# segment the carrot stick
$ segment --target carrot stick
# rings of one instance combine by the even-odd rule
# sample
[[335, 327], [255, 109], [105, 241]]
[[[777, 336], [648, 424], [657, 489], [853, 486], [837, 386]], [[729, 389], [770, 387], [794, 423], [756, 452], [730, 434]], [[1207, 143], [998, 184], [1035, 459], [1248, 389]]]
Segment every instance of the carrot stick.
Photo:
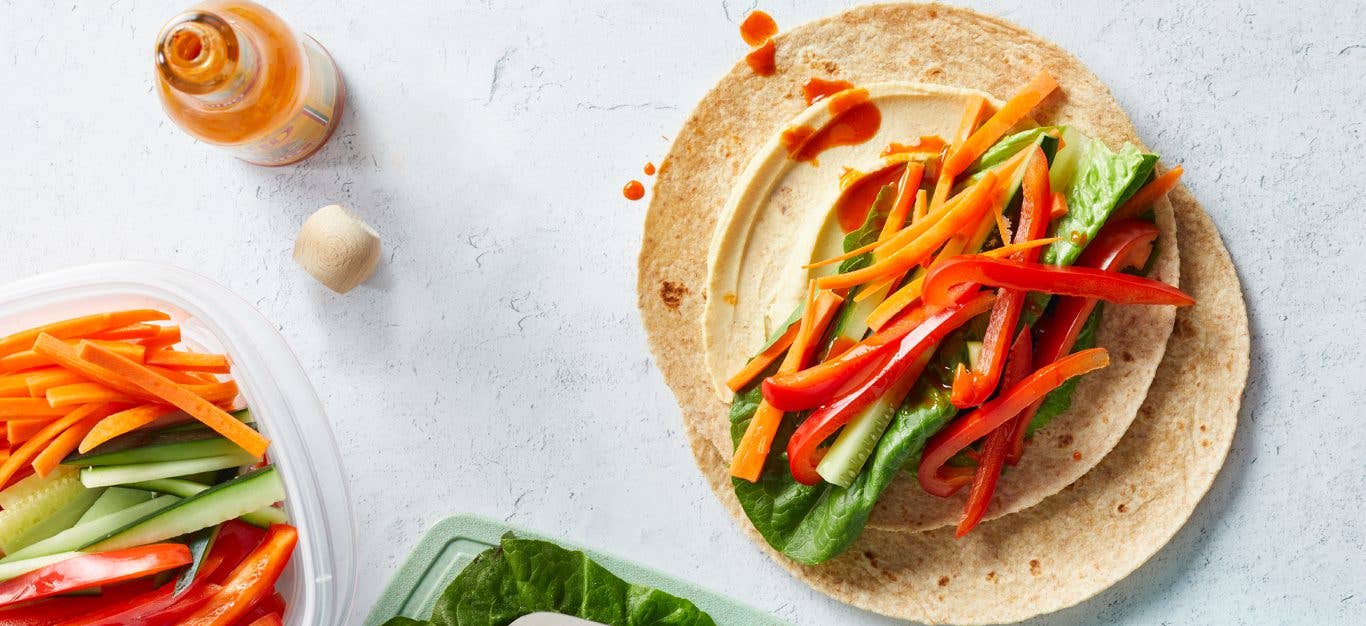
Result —
[[738, 392], [757, 376], [765, 370], [781, 355], [785, 352], [792, 343], [799, 329], [799, 324], [790, 324], [782, 335], [769, 346], [747, 362], [740, 370], [727, 381], [727, 385], [733, 392]]
[[[874, 260], [879, 261], [888, 256], [928, 230], [941, 218], [952, 210], [963, 198], [967, 194], [960, 194], [938, 210], [931, 210], [926, 217], [896, 232], [886, 239], [880, 238], [876, 241], [840, 255], [807, 264], [803, 268], [808, 269], [840, 262], [870, 252], [875, 252]], [[884, 250], [891, 251], [884, 254]]]
[[183, 410], [254, 456], [259, 458], [263, 456], [269, 444], [267, 439], [210, 402], [141, 364], [128, 359], [95, 344], [82, 343], [79, 349], [79, 357], [94, 365], [109, 370], [125, 380]]
[[994, 258], [1004, 258], [1021, 251], [1053, 244], [1063, 239], [1060, 237], [1052, 237], [1050, 238], [1043, 238], [1014, 243], [980, 253], [983, 256]]
[[27, 379], [31, 374], [27, 373], [0, 376], [0, 397], [21, 397], [28, 394]]
[[961, 144], [956, 145], [945, 160], [942, 170], [952, 176], [956, 176], [965, 170], [1041, 102], [1058, 87], [1056, 80], [1045, 70], [1035, 75], [1023, 89], [1011, 98], [990, 118]]
[[90, 381], [100, 383], [127, 394], [149, 400], [154, 399], [152, 395], [106, 368], [95, 365], [81, 358], [76, 349], [51, 335], [41, 334], [34, 343], [34, 350], [50, 358], [60, 366], [77, 372]]
[[[782, 420], [783, 412], [762, 401], [735, 450], [730, 467], [730, 475], [755, 483], [761, 474], [775, 435]], [[826, 328], [838, 310], [843, 298], [831, 291], [822, 291], [813, 304], [809, 303], [795, 339], [779, 368], [780, 373], [799, 370], [808, 358], [814, 346], [824, 334]]]
[[923, 177], [924, 165], [916, 162], [908, 162], [899, 183], [898, 194], [888, 215], [879, 236], [879, 240], [886, 239], [905, 225], [910, 214], [914, 198], [918, 195], [920, 183]]
[[1050, 220], [1065, 216], [1068, 212], [1068, 207], [1066, 199], [1063, 193], [1056, 191], [1052, 195], [1052, 200], [1050, 210]]
[[86, 337], [90, 339], [111, 340], [123, 341], [150, 338], [158, 335], [162, 327], [156, 324], [136, 323], [125, 326], [92, 334]]
[[[956, 131], [949, 150], [962, 146], [976, 129], [983, 115], [988, 109], [986, 98], [979, 96], [970, 96], [967, 100]], [[941, 167], [940, 173], [935, 186], [929, 209], [933, 210], [941, 206], [947, 201], [958, 172], [948, 172]]]
[[151, 424], [163, 416], [178, 411], [175, 407], [162, 404], [146, 404], [110, 414], [102, 418], [80, 441], [78, 449], [83, 454], [114, 438]]
[[31, 466], [40, 477], [45, 477], [61, 464], [62, 460], [74, 450], [82, 439], [102, 419], [100, 415], [94, 414], [85, 419], [70, 426], [50, 442], [46, 448], [33, 459]]
[[155, 365], [172, 369], [224, 374], [230, 372], [230, 365], [226, 355], [177, 351], [167, 348], [163, 348], [147, 353], [145, 361], [148, 365]]
[[18, 445], [30, 439], [36, 434], [53, 421], [60, 418], [48, 418], [16, 420], [10, 420], [6, 422], [6, 437], [10, 445]]
[[28, 395], [32, 397], [44, 397], [48, 389], [55, 387], [88, 381], [78, 373], [59, 367], [52, 367], [25, 374]]
[[60, 339], [74, 338], [86, 336], [103, 331], [144, 322], [170, 319], [169, 315], [160, 311], [144, 309], [109, 312], [74, 318], [35, 327], [0, 338], [0, 356], [7, 355], [30, 348], [39, 335], [47, 334]]
[[0, 398], [0, 418], [7, 419], [59, 416], [66, 414], [71, 409], [63, 408], [53, 408], [44, 398]]
[[153, 366], [149, 365], [148, 368], [179, 384], [185, 384], [189, 385], [215, 382], [210, 375], [207, 379], [194, 372], [183, 371], [171, 369], [159, 366]]
[[107, 402], [130, 403], [135, 402], [135, 398], [101, 384], [90, 382], [83, 382], [49, 388], [45, 393], [47, 403], [55, 408], [64, 407], [71, 407], [85, 404]]
[[202, 384], [181, 385], [186, 389], [199, 396], [205, 400], [215, 404], [226, 403], [237, 397], [239, 389], [234, 381], [224, 381], [219, 382]]
[[[895, 251], [884, 260], [879, 260], [872, 265], [855, 271], [827, 276], [817, 279], [818, 288], [827, 289], [843, 289], [907, 271], [938, 249], [952, 236], [985, 213], [990, 207], [990, 201], [994, 199], [997, 179], [994, 172], [987, 172], [962, 201], [945, 213], [944, 217], [926, 228], [922, 234]], [[928, 224], [928, 219], [908, 229], [914, 229], [921, 224]]]
[[0, 488], [7, 487], [20, 469], [27, 464], [59, 434], [71, 426], [98, 415], [102, 418], [113, 410], [109, 405], [93, 404], [80, 407], [70, 411], [63, 417], [50, 423], [14, 451], [0, 466]]
[[159, 327], [158, 335], [141, 340], [140, 343], [150, 350], [172, 346], [180, 342], [182, 338], [180, 326], [176, 325], [168, 325]]
[[1155, 203], [1158, 199], [1167, 194], [1176, 186], [1183, 172], [1183, 167], [1179, 165], [1156, 177], [1137, 191], [1128, 201], [1113, 213], [1109, 220], [1114, 221], [1136, 217]]
[[24, 371], [52, 364], [50, 360], [32, 350], [23, 350], [0, 358], [0, 373], [7, 373]]
[[912, 223], [920, 220], [924, 218], [928, 211], [928, 204], [926, 190], [920, 190], [917, 193], [912, 219]]

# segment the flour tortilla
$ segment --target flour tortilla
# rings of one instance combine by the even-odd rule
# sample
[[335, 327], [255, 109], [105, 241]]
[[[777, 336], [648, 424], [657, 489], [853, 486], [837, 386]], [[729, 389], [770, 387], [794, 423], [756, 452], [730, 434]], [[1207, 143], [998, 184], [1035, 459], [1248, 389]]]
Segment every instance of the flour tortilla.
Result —
[[[700, 316], [707, 244], [724, 200], [751, 153], [801, 109], [800, 84], [810, 76], [836, 77], [858, 83], [894, 80], [941, 82], [1008, 96], [1041, 67], [1056, 76], [1064, 94], [1048, 99], [1036, 114], [1041, 123], [1069, 123], [1115, 147], [1127, 140], [1141, 146], [1132, 125], [1104, 86], [1071, 55], [1014, 25], [967, 10], [935, 5], [894, 4], [863, 7], [789, 31], [777, 39], [779, 74], [762, 79], [738, 64], [699, 105], [681, 131], [659, 174], [646, 224], [639, 269], [639, 304], [656, 362], [679, 400], [696, 460], [742, 528], [802, 580], [837, 599], [896, 617], [933, 622], [1009, 622], [1081, 602], [1129, 573], [1160, 548], [1184, 522], [1217, 473], [1231, 441], [1248, 362], [1247, 322], [1236, 275], [1209, 218], [1182, 188], [1157, 208], [1164, 233], [1156, 277], [1179, 282], [1200, 303], [1177, 314], [1176, 332], [1164, 343], [1171, 327], [1171, 310], [1158, 307], [1108, 307], [1099, 344], [1112, 350], [1112, 371], [1127, 370], [1122, 380], [1101, 385], [1097, 373], [1079, 387], [1074, 410], [1037, 435], [1020, 468], [1005, 475], [996, 514], [1036, 506], [982, 525], [964, 540], [954, 540], [950, 531], [908, 532], [955, 520], [962, 504], [917, 496], [913, 477], [903, 476], [889, 488], [862, 538], [842, 556], [818, 567], [797, 566], [769, 549], [738, 508], [725, 469], [730, 449], [724, 406], [712, 394], [702, 362]], [[1172, 209], [1181, 253], [1179, 272], [1173, 264]]]

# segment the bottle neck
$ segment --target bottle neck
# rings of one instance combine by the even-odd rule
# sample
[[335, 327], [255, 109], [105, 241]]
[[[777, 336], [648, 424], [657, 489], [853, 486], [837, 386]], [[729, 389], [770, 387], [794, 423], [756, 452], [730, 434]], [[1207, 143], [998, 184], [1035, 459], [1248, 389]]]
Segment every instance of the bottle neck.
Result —
[[199, 101], [207, 108], [224, 108], [240, 101], [254, 85], [259, 74], [259, 54], [249, 37], [242, 36], [232, 25], [214, 13], [199, 11], [189, 11], [175, 18], [162, 29], [156, 48], [156, 62], [160, 76], [170, 87]]

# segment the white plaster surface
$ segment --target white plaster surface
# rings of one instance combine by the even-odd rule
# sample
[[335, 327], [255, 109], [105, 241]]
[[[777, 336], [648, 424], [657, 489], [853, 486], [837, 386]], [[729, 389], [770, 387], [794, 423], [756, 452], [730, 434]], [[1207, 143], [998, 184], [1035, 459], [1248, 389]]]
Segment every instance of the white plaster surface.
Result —
[[[645, 203], [624, 201], [621, 185], [661, 156], [692, 105], [745, 50], [734, 25], [749, 7], [744, 1], [570, 2], [274, 2], [278, 11], [328, 46], [343, 69], [351, 93], [343, 127], [325, 151], [299, 166], [269, 169], [245, 165], [188, 138], [164, 118], [152, 90], [151, 39], [178, 3], [125, 0], [0, 1], [0, 281], [96, 260], [145, 259], [170, 262], [207, 274], [244, 296], [275, 322], [303, 362], [329, 411], [345, 460], [358, 529], [359, 608], [367, 608], [426, 527], [452, 512], [471, 512], [505, 519], [620, 554], [723, 592], [801, 624], [885, 623], [884, 619], [831, 601], [793, 581], [738, 532], [702, 482], [684, 442], [676, 406], [649, 358], [635, 307], [634, 270]], [[1111, 86], [1151, 147], [1187, 168], [1185, 182], [1218, 223], [1243, 279], [1253, 330], [1252, 375], [1228, 464], [1188, 525], [1150, 563], [1094, 600], [1038, 621], [1051, 624], [1366, 623], [1366, 461], [1366, 377], [1365, 180], [1366, 10], [1359, 2], [1312, 2], [972, 3], [1029, 27], [1074, 52]], [[385, 252], [378, 276], [346, 297], [333, 295], [289, 261], [294, 232], [310, 211], [334, 201], [351, 206], [383, 235]], [[762, 2], [786, 27], [842, 9], [846, 2]]]

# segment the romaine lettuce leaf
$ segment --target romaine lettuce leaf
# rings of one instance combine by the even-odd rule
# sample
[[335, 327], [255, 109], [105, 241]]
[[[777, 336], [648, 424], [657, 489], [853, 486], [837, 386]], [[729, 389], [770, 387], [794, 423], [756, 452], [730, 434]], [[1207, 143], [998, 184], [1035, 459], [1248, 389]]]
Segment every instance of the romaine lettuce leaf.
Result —
[[1053, 224], [1050, 235], [1063, 239], [1048, 247], [1042, 255], [1042, 262], [1057, 265], [1070, 265], [1118, 206], [1135, 193], [1149, 178], [1158, 159], [1158, 155], [1140, 152], [1135, 146], [1126, 143], [1118, 152], [1112, 151], [1102, 142], [1069, 128], [1064, 131], [1064, 147], [1059, 152], [1050, 176], [1054, 190], [1064, 192], [1069, 212]]

